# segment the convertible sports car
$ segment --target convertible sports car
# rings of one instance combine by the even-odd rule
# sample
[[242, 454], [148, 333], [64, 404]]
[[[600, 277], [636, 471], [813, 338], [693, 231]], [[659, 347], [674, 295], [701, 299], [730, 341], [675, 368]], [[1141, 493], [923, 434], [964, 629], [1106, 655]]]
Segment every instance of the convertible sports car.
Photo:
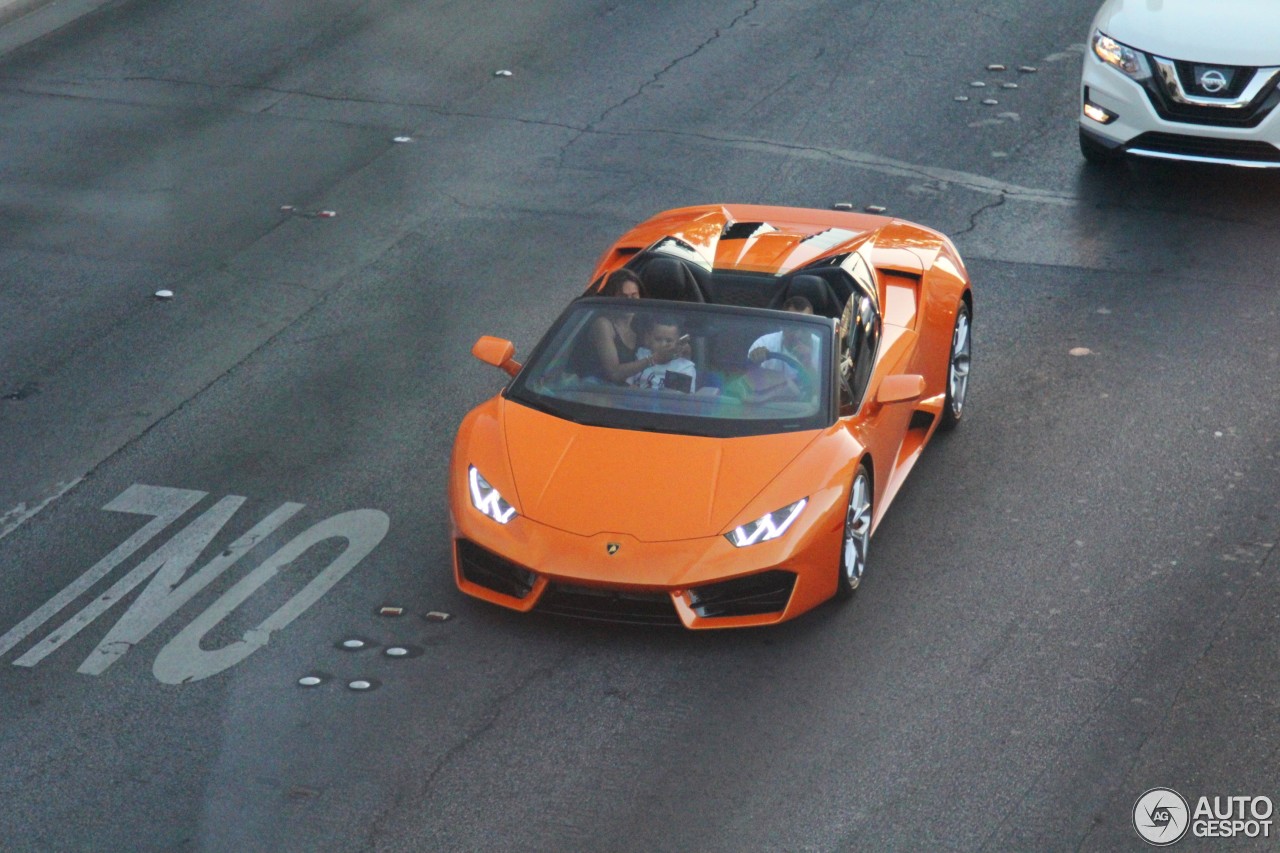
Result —
[[[456, 437], [449, 475], [455, 578], [462, 592], [509, 608], [623, 622], [681, 624], [694, 629], [764, 625], [791, 619], [826, 600], [850, 598], [865, 576], [869, 539], [935, 430], [953, 428], [963, 415], [970, 366], [972, 302], [968, 274], [951, 240], [933, 230], [893, 218], [835, 211], [715, 204], [663, 212], [633, 228], [605, 253], [585, 294], [572, 302], [521, 365], [509, 340], [482, 336], [472, 353], [514, 377], [504, 390], [466, 415]], [[599, 343], [630, 328], [637, 343], [624, 377], [604, 367]], [[639, 274], [645, 298], [598, 295], [621, 266]]]

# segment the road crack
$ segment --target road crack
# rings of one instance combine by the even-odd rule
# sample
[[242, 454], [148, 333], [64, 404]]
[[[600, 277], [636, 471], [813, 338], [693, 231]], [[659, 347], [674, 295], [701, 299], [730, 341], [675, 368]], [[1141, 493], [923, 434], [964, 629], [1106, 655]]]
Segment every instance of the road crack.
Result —
[[361, 849], [375, 851], [388, 830], [386, 825], [394, 819], [406, 802], [422, 803], [427, 800], [438, 779], [452, 764], [457, 757], [463, 754], [495, 727], [511, 701], [523, 693], [535, 682], [550, 679], [561, 665], [576, 653], [569, 649], [558, 659], [531, 671], [510, 689], [494, 698], [487, 709], [477, 714], [478, 723], [465, 732], [459, 740], [447, 748], [425, 775], [415, 774], [415, 778], [422, 779], [421, 784], [415, 786], [399, 785], [399, 793], [393, 801], [372, 818], [367, 834], [367, 842]]
[[678, 66], [694, 57], [731, 30], [758, 8], [760, 0], [752, 0], [747, 8], [732, 18], [726, 26], [715, 28], [710, 36], [690, 51], [673, 59], [653, 74], [632, 93], [617, 103], [608, 107], [595, 119], [562, 146], [558, 160], [558, 167], [562, 167], [567, 152], [584, 136], [595, 132], [598, 127], [605, 122], [610, 115], [643, 95], [647, 89], [656, 84]]
[[1002, 192], [998, 199], [981, 207], [969, 215], [969, 223], [967, 227], [963, 229], [950, 233], [953, 239], [959, 236], [969, 234], [975, 231], [977, 226], [977, 221], [983, 214], [987, 212], [1003, 206], [1007, 199], [1007, 194]]

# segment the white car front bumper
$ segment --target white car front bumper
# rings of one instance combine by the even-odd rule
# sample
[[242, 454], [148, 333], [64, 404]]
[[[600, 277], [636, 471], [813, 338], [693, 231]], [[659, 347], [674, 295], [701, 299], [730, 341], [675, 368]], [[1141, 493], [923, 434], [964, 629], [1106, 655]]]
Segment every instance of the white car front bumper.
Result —
[[[1250, 167], [1280, 168], [1280, 68], [1262, 69], [1239, 97], [1216, 99], [1188, 95], [1179, 84], [1170, 61], [1156, 59], [1156, 78], [1140, 83], [1087, 52], [1083, 61], [1080, 124], [1081, 135], [1112, 152], [1164, 159], [1225, 164]], [[1088, 115], [1090, 105], [1106, 113], [1102, 121]], [[1244, 105], [1232, 108], [1221, 105], [1242, 100]], [[1169, 80], [1160, 79], [1162, 67]]]

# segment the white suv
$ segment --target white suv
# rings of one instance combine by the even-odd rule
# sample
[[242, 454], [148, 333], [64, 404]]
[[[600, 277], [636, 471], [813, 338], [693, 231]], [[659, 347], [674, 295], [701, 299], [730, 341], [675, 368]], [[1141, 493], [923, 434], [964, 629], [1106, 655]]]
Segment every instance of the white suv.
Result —
[[1080, 147], [1087, 160], [1102, 163], [1124, 154], [1164, 159], [1229, 164], [1239, 166], [1280, 168], [1280, 39], [1280, 3], [1275, 0], [1107, 0], [1096, 15], [1083, 63]]

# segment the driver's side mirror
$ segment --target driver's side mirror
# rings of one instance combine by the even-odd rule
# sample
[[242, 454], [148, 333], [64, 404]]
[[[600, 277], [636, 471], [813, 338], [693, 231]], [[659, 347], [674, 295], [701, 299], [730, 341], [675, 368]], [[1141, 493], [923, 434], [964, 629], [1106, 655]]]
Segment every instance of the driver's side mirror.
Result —
[[514, 360], [515, 346], [511, 341], [491, 336], [481, 336], [472, 347], [472, 354], [481, 361], [499, 368], [513, 377], [523, 368], [520, 363]]
[[925, 381], [923, 376], [914, 374], [901, 374], [887, 377], [881, 383], [875, 397], [877, 403], [884, 404], [905, 402], [918, 400], [923, 394], [925, 389]]

